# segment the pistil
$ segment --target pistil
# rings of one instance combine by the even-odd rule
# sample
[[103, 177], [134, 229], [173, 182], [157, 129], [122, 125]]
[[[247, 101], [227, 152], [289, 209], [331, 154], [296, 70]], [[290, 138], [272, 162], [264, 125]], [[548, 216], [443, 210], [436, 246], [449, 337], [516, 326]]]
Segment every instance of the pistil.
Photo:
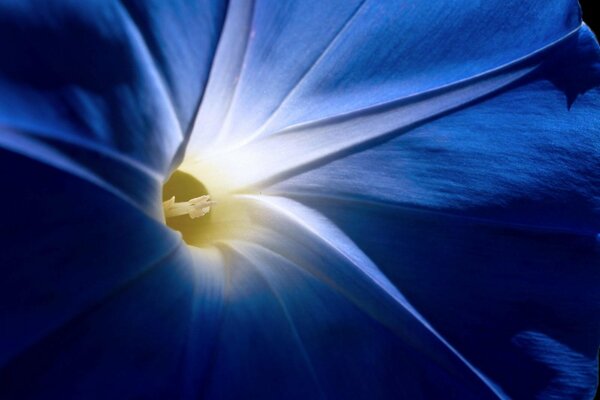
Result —
[[216, 203], [210, 199], [210, 195], [205, 195], [182, 202], [175, 202], [175, 196], [173, 196], [168, 200], [163, 203], [164, 212], [166, 218], [175, 217], [185, 215], [189, 215], [191, 219], [199, 218], [209, 213], [211, 206]]

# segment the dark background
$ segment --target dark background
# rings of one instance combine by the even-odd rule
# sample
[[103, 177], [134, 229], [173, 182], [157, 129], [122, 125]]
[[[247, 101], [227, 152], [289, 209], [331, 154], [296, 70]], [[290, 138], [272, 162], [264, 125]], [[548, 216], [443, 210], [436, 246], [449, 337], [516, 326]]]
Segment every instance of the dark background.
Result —
[[586, 24], [593, 30], [597, 37], [600, 35], [600, 24], [599, 17], [598, 12], [594, 13], [593, 10], [593, 3], [595, 3], [597, 7], [600, 6], [599, 0], [579, 0], [583, 11], [583, 19]]

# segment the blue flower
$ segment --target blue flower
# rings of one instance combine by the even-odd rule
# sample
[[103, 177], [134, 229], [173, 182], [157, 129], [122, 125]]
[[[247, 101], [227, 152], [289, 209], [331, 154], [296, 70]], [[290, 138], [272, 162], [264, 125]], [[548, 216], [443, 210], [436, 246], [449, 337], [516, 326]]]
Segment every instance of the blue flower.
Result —
[[[3, 183], [0, 268], [0, 398], [167, 398], [403, 398], [407, 399], [592, 398], [596, 383], [600, 322], [600, 52], [594, 35], [581, 21], [578, 4], [571, 0], [458, 1], [448, 2], [357, 0], [250, 1], [184, 0], [61, 1], [7, 0], [0, 3], [0, 162]], [[216, 204], [202, 203], [208, 214], [193, 220], [183, 214], [183, 237], [164, 223], [163, 199], [180, 203], [177, 213], [190, 205], [162, 188], [167, 177], [180, 177], [179, 190], [199, 184]]]

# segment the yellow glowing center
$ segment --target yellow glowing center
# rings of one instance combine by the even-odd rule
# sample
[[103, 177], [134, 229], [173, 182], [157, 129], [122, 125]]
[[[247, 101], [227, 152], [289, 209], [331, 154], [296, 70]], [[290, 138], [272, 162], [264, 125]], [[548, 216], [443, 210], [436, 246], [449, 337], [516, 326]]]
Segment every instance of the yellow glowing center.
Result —
[[249, 220], [248, 214], [243, 202], [235, 195], [224, 190], [221, 185], [214, 185], [215, 181], [222, 181], [208, 175], [210, 186], [206, 186], [196, 178], [197, 174], [193, 174], [177, 169], [163, 186], [163, 208], [166, 225], [172, 229], [181, 233], [183, 239], [187, 244], [198, 247], [203, 247], [213, 245], [219, 241], [237, 236], [247, 231]]

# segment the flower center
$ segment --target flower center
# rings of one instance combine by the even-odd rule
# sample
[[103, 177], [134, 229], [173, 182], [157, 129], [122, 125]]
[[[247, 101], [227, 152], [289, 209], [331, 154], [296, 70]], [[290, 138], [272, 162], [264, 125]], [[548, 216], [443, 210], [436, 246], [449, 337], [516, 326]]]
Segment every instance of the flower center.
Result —
[[[208, 168], [192, 168], [184, 170], [180, 169], [174, 172], [164, 185], [162, 194], [165, 223], [172, 229], [181, 233], [183, 240], [189, 245], [197, 247], [207, 247], [212, 246], [221, 241], [238, 238], [248, 238], [252, 231], [253, 214], [248, 207], [247, 201], [228, 190], [227, 178]], [[207, 180], [202, 182], [196, 177], [201, 177]]]
[[206, 242], [211, 218], [210, 211], [215, 202], [211, 200], [206, 188], [202, 183], [192, 176], [186, 173], [179, 171], [175, 171], [163, 187], [163, 206], [166, 224], [172, 229], [181, 233], [184, 241], [190, 245], [199, 246]]

